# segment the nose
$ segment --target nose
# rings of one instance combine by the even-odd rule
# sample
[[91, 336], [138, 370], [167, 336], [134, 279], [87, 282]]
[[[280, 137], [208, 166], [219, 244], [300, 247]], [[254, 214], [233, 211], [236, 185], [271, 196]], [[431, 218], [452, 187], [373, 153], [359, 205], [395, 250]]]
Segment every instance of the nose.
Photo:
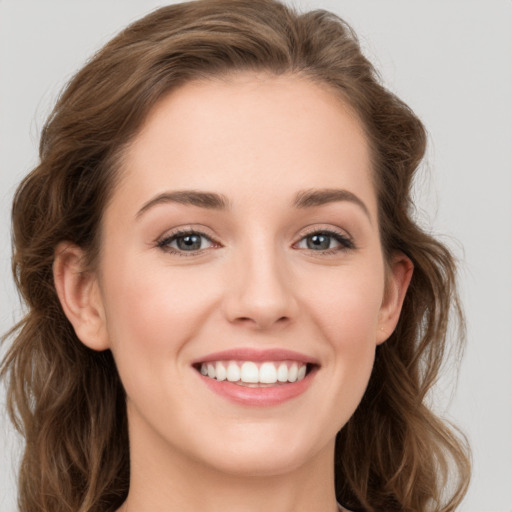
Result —
[[266, 330], [291, 323], [297, 315], [297, 302], [294, 292], [293, 279], [285, 258], [278, 255], [276, 250], [260, 251], [242, 255], [230, 266], [227, 291], [224, 302], [224, 307], [227, 318], [232, 323], [241, 324], [259, 330]]

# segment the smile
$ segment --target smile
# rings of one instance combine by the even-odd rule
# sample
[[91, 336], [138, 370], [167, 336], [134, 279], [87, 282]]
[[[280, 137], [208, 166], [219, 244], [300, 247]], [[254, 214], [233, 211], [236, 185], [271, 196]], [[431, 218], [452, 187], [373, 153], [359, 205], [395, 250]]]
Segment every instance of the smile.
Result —
[[274, 385], [279, 384], [292, 383], [303, 380], [305, 378], [308, 368], [306, 363], [295, 361], [266, 361], [262, 362], [246, 361], [212, 361], [207, 363], [205, 362], [200, 365], [200, 372], [202, 375], [218, 381], [227, 381], [244, 385], [252, 386], [259, 385]]
[[192, 365], [196, 373], [209, 390], [223, 398], [237, 405], [262, 407], [275, 406], [282, 404], [305, 394], [311, 385], [320, 368], [319, 361], [312, 357], [293, 351], [278, 349], [256, 350], [248, 348], [239, 348], [215, 353], [194, 361]]

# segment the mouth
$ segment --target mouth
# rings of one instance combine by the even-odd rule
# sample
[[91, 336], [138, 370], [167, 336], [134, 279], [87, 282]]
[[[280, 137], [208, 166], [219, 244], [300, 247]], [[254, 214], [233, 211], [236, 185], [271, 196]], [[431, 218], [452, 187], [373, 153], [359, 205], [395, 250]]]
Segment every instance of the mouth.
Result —
[[286, 350], [273, 349], [269, 350], [236, 349], [209, 355], [193, 362], [192, 366], [201, 380], [211, 391], [232, 402], [248, 406], [274, 406], [288, 401], [305, 393], [310, 386], [320, 366], [316, 360], [302, 354]]
[[290, 360], [278, 361], [267, 361], [259, 362], [248, 360], [244, 361], [236, 360], [222, 360], [196, 363], [193, 367], [205, 377], [221, 382], [226, 381], [242, 386], [251, 387], [267, 387], [283, 385], [302, 381], [312, 370], [315, 365], [299, 361]]

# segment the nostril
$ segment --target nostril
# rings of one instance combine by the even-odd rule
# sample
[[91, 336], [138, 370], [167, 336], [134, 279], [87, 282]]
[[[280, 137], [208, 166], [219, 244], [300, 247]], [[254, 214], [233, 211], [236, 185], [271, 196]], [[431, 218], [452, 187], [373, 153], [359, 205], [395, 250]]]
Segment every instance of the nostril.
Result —
[[260, 329], [267, 329], [277, 325], [282, 326], [290, 322], [291, 318], [287, 316], [283, 316], [276, 318], [270, 315], [256, 314], [253, 316], [241, 316], [234, 318], [233, 322], [242, 325], [252, 325]]

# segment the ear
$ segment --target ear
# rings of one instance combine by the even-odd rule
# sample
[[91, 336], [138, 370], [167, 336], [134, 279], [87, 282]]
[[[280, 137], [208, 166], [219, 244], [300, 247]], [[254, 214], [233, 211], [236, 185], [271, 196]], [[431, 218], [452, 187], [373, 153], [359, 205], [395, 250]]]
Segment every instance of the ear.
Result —
[[103, 303], [95, 272], [84, 270], [84, 253], [82, 249], [70, 242], [62, 242], [57, 247], [54, 254], [53, 273], [56, 290], [65, 315], [73, 326], [76, 334], [83, 344], [94, 350], [101, 351], [109, 348]]
[[398, 322], [402, 308], [403, 302], [412, 277], [414, 266], [410, 259], [402, 253], [398, 252], [393, 255], [387, 270], [387, 279], [385, 292], [379, 315], [378, 327], [376, 336], [377, 344], [384, 342], [393, 332]]

